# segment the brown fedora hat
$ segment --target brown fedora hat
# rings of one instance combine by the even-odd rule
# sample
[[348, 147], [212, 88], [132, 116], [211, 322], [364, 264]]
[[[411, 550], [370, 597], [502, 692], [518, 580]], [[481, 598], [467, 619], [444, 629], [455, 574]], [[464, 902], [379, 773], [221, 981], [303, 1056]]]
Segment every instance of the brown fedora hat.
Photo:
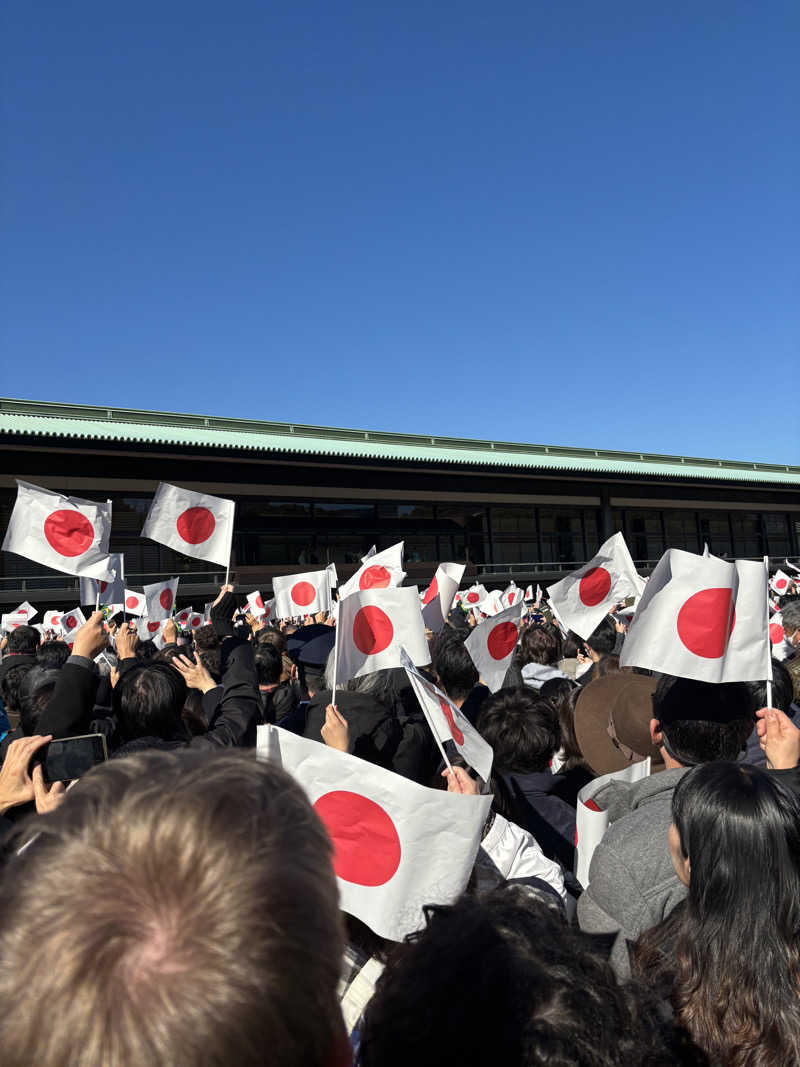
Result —
[[651, 697], [656, 688], [657, 678], [620, 671], [597, 679], [586, 686], [576, 702], [574, 713], [575, 734], [585, 760], [598, 776], [621, 770], [649, 756], [652, 761], [652, 771], [662, 770], [664, 766], [662, 757], [650, 738], [650, 721], [653, 716]]

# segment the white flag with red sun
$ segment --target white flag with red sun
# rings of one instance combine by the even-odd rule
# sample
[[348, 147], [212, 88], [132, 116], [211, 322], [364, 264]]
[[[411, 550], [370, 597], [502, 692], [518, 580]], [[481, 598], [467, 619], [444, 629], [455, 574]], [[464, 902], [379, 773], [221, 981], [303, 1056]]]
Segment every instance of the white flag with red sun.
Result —
[[464, 643], [482, 680], [492, 692], [496, 692], [501, 688], [518, 640], [523, 606], [522, 597], [515, 604], [478, 624]]
[[223, 567], [229, 566], [235, 506], [233, 501], [195, 492], [165, 483], [160, 483], [150, 507], [141, 535], [191, 557], [209, 561]]
[[419, 666], [430, 663], [430, 655], [420, 608], [417, 586], [367, 590], [352, 594], [340, 602], [336, 638], [337, 684], [382, 669], [402, 666], [401, 649], [405, 649], [412, 662]]
[[329, 571], [324, 570], [284, 576], [273, 577], [273, 585], [276, 616], [281, 619], [314, 614], [321, 611], [329, 612], [331, 604]]

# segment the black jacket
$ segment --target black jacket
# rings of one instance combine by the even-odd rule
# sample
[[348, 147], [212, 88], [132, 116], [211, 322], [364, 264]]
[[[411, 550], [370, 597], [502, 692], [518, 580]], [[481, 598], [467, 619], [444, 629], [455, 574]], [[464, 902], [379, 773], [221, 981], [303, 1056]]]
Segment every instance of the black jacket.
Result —
[[572, 871], [574, 856], [575, 821], [575, 809], [559, 796], [559, 790], [564, 788], [564, 776], [548, 771], [523, 774], [493, 774], [494, 782], [497, 788], [499, 808], [506, 817], [529, 831], [537, 841], [545, 855], [562, 863], [567, 870]]
[[[349, 725], [349, 752], [370, 762], [388, 769], [394, 769], [394, 762], [402, 737], [402, 728], [396, 714], [384, 704], [371, 695], [343, 690], [337, 692], [337, 707]], [[321, 729], [324, 724], [326, 707], [331, 701], [331, 692], [327, 690], [314, 695], [308, 706], [304, 736], [322, 742]]]

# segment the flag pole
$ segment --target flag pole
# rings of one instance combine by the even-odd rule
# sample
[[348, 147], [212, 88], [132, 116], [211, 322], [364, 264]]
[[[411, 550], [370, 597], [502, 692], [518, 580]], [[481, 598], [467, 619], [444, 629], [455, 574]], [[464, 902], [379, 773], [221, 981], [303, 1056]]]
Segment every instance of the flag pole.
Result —
[[766, 644], [767, 652], [766, 700], [767, 707], [772, 707], [772, 666], [771, 643], [769, 633], [769, 556], [765, 554], [764, 559], [766, 582], [766, 590], [767, 606], [766, 610], [767, 622], [767, 640]]
[[228, 560], [225, 577], [225, 585], [229, 585], [230, 569], [230, 564], [232, 552], [232, 544], [234, 528], [235, 502], [231, 502], [233, 508], [231, 516], [230, 534], [228, 544]]
[[123, 611], [123, 622], [127, 623], [126, 604], [125, 579], [125, 573], [124, 554], [120, 552], [120, 567], [123, 590], [123, 605], [122, 603]]
[[100, 605], [100, 589], [99, 580], [95, 579], [96, 589], [95, 612], [99, 611]]
[[[338, 623], [339, 619], [337, 614], [335, 629], [334, 654], [333, 671], [331, 699], [333, 706], [336, 707], [336, 687], [337, 681], [338, 659], [339, 630]], [[329, 597], [331, 605], [331, 611], [333, 606], [333, 596], [330, 570], [327, 571], [329, 593]]]

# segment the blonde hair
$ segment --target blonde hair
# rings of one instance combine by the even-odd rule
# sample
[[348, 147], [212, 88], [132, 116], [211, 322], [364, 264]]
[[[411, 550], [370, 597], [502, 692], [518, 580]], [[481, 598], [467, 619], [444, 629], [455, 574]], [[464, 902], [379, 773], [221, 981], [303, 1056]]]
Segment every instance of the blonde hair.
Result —
[[0, 1045], [4, 1067], [114, 1067], [219, 1064], [312, 1067], [329, 1063], [343, 1032], [336, 991], [344, 947], [330, 840], [300, 787], [280, 768], [245, 755], [185, 750], [142, 754], [106, 763], [82, 780], [56, 812], [27, 822], [15, 836], [14, 845], [31, 844], [8, 861], [0, 880], [4, 914], [0, 930]]

